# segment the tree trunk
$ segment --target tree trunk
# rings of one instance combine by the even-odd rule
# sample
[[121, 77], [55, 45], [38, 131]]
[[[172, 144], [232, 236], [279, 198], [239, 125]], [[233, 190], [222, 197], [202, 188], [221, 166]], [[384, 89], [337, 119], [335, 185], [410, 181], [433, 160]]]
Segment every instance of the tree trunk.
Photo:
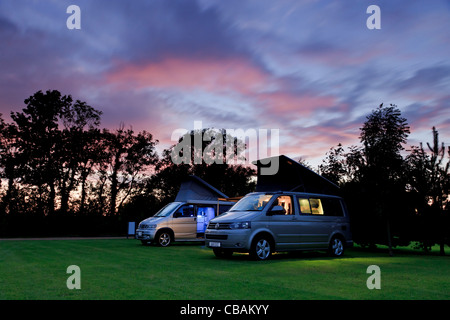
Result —
[[6, 209], [5, 211], [10, 213], [11, 211], [11, 203], [13, 191], [14, 185], [14, 181], [12, 177], [11, 176], [8, 180], [8, 187], [7, 192], [5, 196], [4, 201]]
[[111, 177], [111, 191], [110, 206], [110, 210], [109, 215], [114, 216], [116, 212], [116, 203], [118, 191], [118, 173], [121, 166], [121, 162], [116, 155], [116, 160], [114, 165], [113, 167], [113, 171]]
[[81, 195], [79, 212], [82, 214], [84, 214], [86, 197], [86, 192], [85, 187], [86, 189], [86, 184], [87, 174], [84, 173], [86, 172], [82, 172], [81, 189]]
[[[70, 193], [72, 190], [74, 186], [75, 182], [75, 171], [74, 169], [70, 169], [70, 177], [67, 176], [69, 176], [69, 172], [67, 172], [66, 179], [62, 182], [61, 197], [61, 204], [60, 211], [63, 213], [67, 213], [69, 208], [69, 203]], [[67, 180], [69, 181], [69, 185], [65, 185], [67, 184]]]
[[49, 182], [50, 191], [49, 195], [48, 204], [49, 215], [53, 215], [55, 211], [55, 204], [56, 194], [55, 187], [53, 182], [51, 182], [50, 184]]

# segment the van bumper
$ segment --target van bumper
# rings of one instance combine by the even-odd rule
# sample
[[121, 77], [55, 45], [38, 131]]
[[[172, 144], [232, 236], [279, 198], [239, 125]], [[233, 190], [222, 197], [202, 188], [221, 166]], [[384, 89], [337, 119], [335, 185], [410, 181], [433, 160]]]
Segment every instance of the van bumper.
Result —
[[157, 229], [137, 229], [136, 232], [135, 237], [137, 240], [146, 241], [151, 241], [155, 238], [156, 230]]
[[248, 242], [249, 237], [250, 239], [251, 229], [241, 229], [221, 231], [222, 230], [213, 230], [207, 229], [205, 233], [205, 245], [209, 248], [216, 248], [231, 249], [235, 251], [246, 251], [250, 250], [250, 245]]

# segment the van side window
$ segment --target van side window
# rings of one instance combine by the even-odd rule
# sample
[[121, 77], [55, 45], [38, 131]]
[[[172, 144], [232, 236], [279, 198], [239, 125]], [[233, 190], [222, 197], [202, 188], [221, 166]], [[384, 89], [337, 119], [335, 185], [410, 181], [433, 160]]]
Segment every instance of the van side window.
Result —
[[291, 196], [279, 196], [275, 201], [273, 205], [274, 206], [278, 205], [283, 207], [284, 208], [286, 212], [285, 214], [288, 215], [293, 215], [294, 213], [293, 205], [292, 201]]
[[179, 217], [194, 217], [194, 206], [192, 205], [187, 205], [180, 207], [177, 211], [177, 213]]
[[300, 198], [298, 199], [300, 208], [301, 214], [311, 214], [311, 209], [310, 205], [309, 200], [310, 199]]
[[331, 198], [322, 198], [312, 198], [308, 199], [304, 198], [298, 198], [301, 214], [307, 214], [329, 216], [344, 216], [344, 215], [341, 203], [339, 199]]
[[326, 216], [343, 216], [343, 212], [341, 203], [339, 199], [329, 198], [323, 198], [322, 200], [322, 204], [324, 212]]
[[324, 210], [323, 208], [321, 199], [315, 198], [309, 198], [311, 199], [303, 198], [299, 198], [298, 201], [299, 201], [299, 205], [301, 212], [301, 214], [324, 215]]

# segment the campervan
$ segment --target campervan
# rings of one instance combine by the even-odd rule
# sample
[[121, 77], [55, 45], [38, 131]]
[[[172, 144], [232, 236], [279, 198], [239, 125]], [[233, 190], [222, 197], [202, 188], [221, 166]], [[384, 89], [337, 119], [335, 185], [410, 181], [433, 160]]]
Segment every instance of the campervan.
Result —
[[148, 244], [154, 242], [158, 245], [164, 247], [168, 246], [174, 241], [204, 241], [204, 235], [206, 227], [211, 219], [220, 214], [228, 210], [235, 202], [222, 201], [190, 200], [183, 202], [172, 202], [166, 205], [153, 216], [146, 219], [139, 223], [136, 233], [136, 239], [140, 240], [144, 244]]
[[205, 234], [205, 240], [206, 246], [213, 249], [215, 255], [219, 257], [231, 256], [235, 252], [249, 252], [251, 256], [258, 260], [267, 260], [275, 251], [310, 250], [326, 250], [333, 256], [340, 256], [344, 254], [345, 248], [353, 245], [348, 212], [344, 200], [339, 196], [309, 193], [280, 191], [281, 192], [257, 192], [246, 195], [227, 212], [209, 221]]
[[165, 206], [155, 214], [139, 223], [135, 237], [144, 244], [148, 244], [154, 241], [157, 245], [165, 247], [168, 246], [174, 241], [204, 241], [204, 235], [206, 227], [211, 219], [232, 207], [236, 202], [197, 176], [189, 176], [182, 181], [179, 191], [174, 201]]

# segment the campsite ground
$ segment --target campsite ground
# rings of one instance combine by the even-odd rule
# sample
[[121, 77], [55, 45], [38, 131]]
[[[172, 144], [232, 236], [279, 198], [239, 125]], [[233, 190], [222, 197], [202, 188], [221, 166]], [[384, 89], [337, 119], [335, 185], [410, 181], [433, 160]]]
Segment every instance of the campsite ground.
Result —
[[[71, 300], [75, 299], [98, 300], [110, 299], [209, 300], [232, 300], [236, 299], [255, 300], [363, 299], [373, 300], [415, 299], [450, 300], [450, 279], [449, 274], [450, 256], [439, 256], [434, 252], [426, 255], [411, 249], [396, 249], [394, 257], [389, 257], [385, 249], [370, 251], [357, 247], [348, 250], [343, 258], [330, 258], [325, 253], [317, 252], [274, 255], [271, 260], [260, 262], [250, 260], [247, 254], [235, 254], [231, 259], [217, 259], [209, 249], [200, 244], [182, 243], [166, 248], [151, 246], [142, 246], [139, 241], [131, 239], [54, 240], [0, 241], [0, 300], [20, 299], [44, 300], [53, 299]], [[371, 265], [379, 265], [381, 273], [381, 289], [368, 289], [366, 282], [370, 274], [366, 269]], [[66, 271], [69, 265], [80, 266], [81, 289], [68, 290], [66, 283], [71, 274]]]

